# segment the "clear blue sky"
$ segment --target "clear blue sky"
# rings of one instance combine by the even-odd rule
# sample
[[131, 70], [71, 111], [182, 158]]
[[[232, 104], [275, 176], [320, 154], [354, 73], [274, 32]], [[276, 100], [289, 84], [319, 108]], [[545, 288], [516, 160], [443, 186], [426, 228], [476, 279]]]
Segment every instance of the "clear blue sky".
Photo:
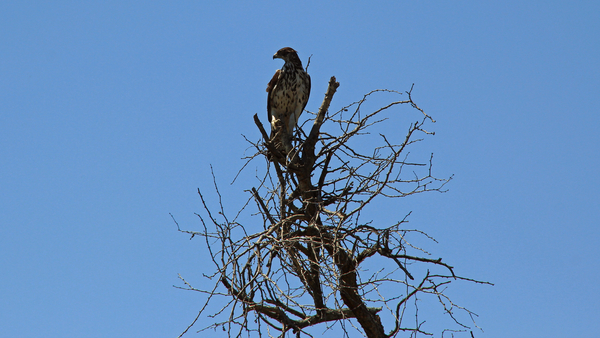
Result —
[[[399, 217], [412, 209], [411, 226], [428, 232], [440, 242], [428, 249], [454, 266], [459, 274], [496, 283], [494, 287], [458, 285], [450, 291], [458, 302], [479, 314], [477, 337], [596, 337], [600, 331], [600, 294], [595, 284], [600, 278], [599, 179], [600, 1], [482, 1], [294, 2], [3, 1], [0, 12], [0, 337], [175, 337], [193, 320], [205, 296], [176, 289], [178, 273], [199, 287], [206, 285], [201, 274], [213, 270], [206, 260], [203, 242], [178, 233], [169, 212], [188, 230], [200, 229], [195, 213], [202, 211], [196, 188], [211, 192], [210, 163], [232, 212], [243, 202], [259, 164], [252, 165], [235, 185], [229, 185], [239, 168], [247, 146], [241, 134], [255, 140], [260, 136], [251, 119], [254, 113], [266, 120], [266, 85], [281, 62], [270, 57], [284, 45], [297, 49], [303, 62], [312, 54], [310, 69], [313, 86], [307, 109], [316, 111], [331, 75], [342, 83], [331, 107], [336, 109], [355, 101], [371, 89], [386, 88], [405, 91], [415, 82], [414, 100], [438, 121], [431, 127], [437, 133], [419, 148], [425, 156], [435, 153], [434, 171], [440, 176], [456, 175], [446, 194], [429, 194], [398, 201], [398, 209], [382, 209], [380, 213]], [[212, 321], [204, 316], [198, 328]]]

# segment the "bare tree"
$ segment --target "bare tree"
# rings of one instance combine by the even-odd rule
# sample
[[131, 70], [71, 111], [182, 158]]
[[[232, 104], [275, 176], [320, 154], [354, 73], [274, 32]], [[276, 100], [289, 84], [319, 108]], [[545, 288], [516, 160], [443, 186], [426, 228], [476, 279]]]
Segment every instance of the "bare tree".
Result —
[[[182, 278], [186, 289], [208, 293], [206, 303], [192, 324], [182, 334], [186, 333], [216, 296], [228, 298], [223, 307], [213, 313], [216, 322], [208, 328], [222, 328], [230, 336], [240, 336], [245, 332], [254, 332], [258, 336], [284, 336], [288, 333], [311, 336], [307, 328], [323, 323], [325, 331], [339, 324], [343, 336], [349, 336], [349, 331], [357, 330], [367, 337], [394, 337], [402, 333], [412, 336], [427, 334], [418, 315], [417, 299], [430, 295], [457, 326], [452, 332], [471, 330], [456, 315], [460, 310], [472, 319], [474, 313], [453, 303], [444, 292], [449, 283], [458, 280], [489, 284], [456, 275], [452, 266], [410, 242], [409, 238], [416, 236], [434, 240], [422, 231], [405, 229], [408, 214], [391, 224], [379, 224], [377, 220], [364, 219], [369, 207], [383, 198], [395, 199], [425, 192], [444, 192], [444, 186], [453, 178], [438, 178], [432, 175], [432, 154], [426, 163], [411, 162], [408, 149], [423, 136], [434, 134], [425, 129], [425, 124], [436, 122], [412, 101], [412, 89], [404, 93], [388, 90], [376, 90], [334, 113], [329, 113], [329, 106], [339, 84], [332, 76], [322, 103], [307, 134], [299, 127], [292, 151], [285, 155], [271, 143], [266, 131], [256, 115], [253, 120], [263, 136], [260, 142], [250, 142], [257, 153], [246, 158], [248, 162], [271, 154], [266, 173], [258, 179], [258, 185], [249, 191], [257, 210], [251, 227], [240, 220], [243, 208], [232, 219], [226, 215], [217, 185], [220, 209], [217, 213], [210, 210], [203, 194], [198, 190], [205, 212], [199, 216], [203, 226], [203, 231], [179, 231], [204, 237], [216, 270], [207, 277], [215, 281], [212, 290], [196, 289]], [[400, 111], [407, 114], [418, 113], [418, 118], [407, 126], [405, 134], [374, 134], [401, 106], [411, 107]], [[394, 101], [367, 113], [363, 113], [365, 102], [375, 94], [408, 96], [405, 100]], [[361, 142], [364, 137], [379, 139], [379, 145], [373, 146], [373, 142]], [[261, 225], [259, 232], [251, 233], [249, 229], [257, 229]]]

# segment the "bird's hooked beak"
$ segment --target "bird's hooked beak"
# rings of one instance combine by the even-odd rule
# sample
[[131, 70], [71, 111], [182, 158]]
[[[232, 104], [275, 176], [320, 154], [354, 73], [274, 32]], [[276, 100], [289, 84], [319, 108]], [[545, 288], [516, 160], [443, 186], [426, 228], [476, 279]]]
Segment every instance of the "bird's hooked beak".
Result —
[[279, 58], [282, 59], [281, 55], [278, 53], [276, 53], [273, 55], [273, 59]]

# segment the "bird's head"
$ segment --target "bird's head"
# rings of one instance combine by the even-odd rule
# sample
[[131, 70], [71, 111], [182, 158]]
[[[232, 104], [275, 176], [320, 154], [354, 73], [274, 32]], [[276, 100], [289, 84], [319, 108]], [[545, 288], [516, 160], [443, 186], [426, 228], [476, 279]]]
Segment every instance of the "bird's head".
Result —
[[273, 59], [279, 58], [285, 60], [285, 65], [281, 68], [285, 71], [287, 69], [302, 69], [302, 64], [298, 56], [296, 51], [290, 47], [284, 47], [279, 50], [273, 55]]
[[273, 55], [273, 59], [279, 58], [284, 60], [286, 62], [290, 61], [293, 56], [296, 56], [297, 59], [297, 53], [295, 50], [290, 47], [284, 47], [279, 50]]

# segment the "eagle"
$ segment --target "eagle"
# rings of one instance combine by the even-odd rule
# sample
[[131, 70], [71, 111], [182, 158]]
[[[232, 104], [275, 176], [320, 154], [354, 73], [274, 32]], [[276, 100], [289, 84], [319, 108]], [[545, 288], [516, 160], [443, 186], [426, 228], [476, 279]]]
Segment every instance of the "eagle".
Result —
[[304, 69], [296, 51], [289, 47], [284, 47], [279, 50], [273, 55], [273, 59], [279, 58], [284, 60], [284, 64], [282, 68], [276, 71], [269, 83], [266, 90], [268, 94], [267, 101], [267, 107], [268, 119], [271, 125], [271, 142], [273, 142], [276, 148], [284, 151], [286, 155], [291, 151], [292, 147], [291, 143], [294, 129], [309, 99], [311, 86], [310, 76]]

